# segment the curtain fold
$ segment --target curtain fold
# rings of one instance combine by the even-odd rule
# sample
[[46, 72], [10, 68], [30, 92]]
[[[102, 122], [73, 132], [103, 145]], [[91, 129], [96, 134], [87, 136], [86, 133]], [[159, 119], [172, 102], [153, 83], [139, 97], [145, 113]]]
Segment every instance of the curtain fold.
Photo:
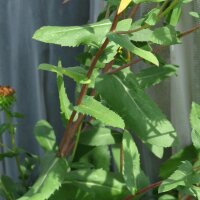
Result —
[[[7, 0], [5, 1], [0, 1], [0, 85], [9, 85], [16, 89], [17, 102], [14, 110], [25, 115], [25, 118], [17, 121], [19, 124], [16, 139], [17, 145], [26, 149], [32, 153], [41, 154], [33, 134], [33, 129], [36, 122], [41, 119], [47, 119], [53, 126], [59, 139], [64, 130], [60, 119], [56, 81], [55, 75], [47, 72], [44, 73], [36, 69], [40, 63], [50, 63], [56, 65], [59, 59], [61, 59], [64, 67], [68, 67], [75, 66], [77, 63], [74, 57], [81, 52], [83, 48], [63, 48], [56, 46], [42, 43], [32, 40], [32, 36], [35, 31], [42, 26], [47, 25], [61, 26], [78, 25], [87, 23], [89, 19], [89, 0], [84, 0], [84, 5], [78, 0], [71, 1], [63, 5], [61, 0], [33, 0]], [[6, 159], [5, 162], [0, 163], [1, 174], [5, 173], [10, 176], [16, 177], [16, 170], [15, 163], [10, 159]], [[66, 82], [67, 89], [69, 97], [73, 102], [74, 98], [74, 83], [68, 79]], [[9, 144], [10, 139], [6, 134], [2, 139], [4, 144]], [[1, 123], [4, 121], [3, 116], [0, 116]], [[2, 151], [6, 151], [7, 149], [3, 147]]]

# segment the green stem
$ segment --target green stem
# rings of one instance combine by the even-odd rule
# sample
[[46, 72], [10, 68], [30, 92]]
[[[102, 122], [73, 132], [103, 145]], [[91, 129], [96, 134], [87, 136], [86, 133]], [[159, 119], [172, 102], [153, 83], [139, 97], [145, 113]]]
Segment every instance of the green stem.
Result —
[[73, 150], [71, 157], [71, 163], [73, 161], [75, 156], [79, 141], [80, 137], [81, 130], [82, 126], [82, 122], [78, 129], [76, 136], [76, 138]]
[[[11, 125], [9, 128], [9, 134], [11, 138], [12, 150], [13, 151], [15, 152], [17, 147], [15, 141], [15, 131], [13, 127]], [[22, 179], [22, 181], [25, 185], [25, 181], [24, 174], [20, 166], [20, 163], [18, 155], [16, 155], [15, 158], [17, 168], [20, 175]], [[6, 123], [11, 124], [12, 124], [11, 116], [10, 116], [9, 112], [5, 112], [6, 114]]]

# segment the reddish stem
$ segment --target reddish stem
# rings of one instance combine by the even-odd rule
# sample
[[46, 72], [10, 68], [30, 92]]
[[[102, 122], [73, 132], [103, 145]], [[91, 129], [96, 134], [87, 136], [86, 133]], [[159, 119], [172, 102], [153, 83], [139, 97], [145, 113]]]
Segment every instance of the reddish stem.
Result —
[[162, 182], [163, 181], [159, 181], [159, 182], [154, 183], [144, 188], [143, 188], [140, 190], [134, 195], [130, 195], [123, 200], [131, 200], [135, 197], [145, 193], [149, 191], [150, 190], [154, 189], [160, 186]]

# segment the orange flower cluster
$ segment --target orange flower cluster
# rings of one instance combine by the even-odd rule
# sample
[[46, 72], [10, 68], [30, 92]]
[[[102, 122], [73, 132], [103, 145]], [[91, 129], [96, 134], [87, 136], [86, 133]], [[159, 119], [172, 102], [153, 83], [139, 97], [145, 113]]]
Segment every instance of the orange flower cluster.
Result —
[[15, 92], [15, 90], [9, 86], [0, 86], [0, 96], [12, 96]]

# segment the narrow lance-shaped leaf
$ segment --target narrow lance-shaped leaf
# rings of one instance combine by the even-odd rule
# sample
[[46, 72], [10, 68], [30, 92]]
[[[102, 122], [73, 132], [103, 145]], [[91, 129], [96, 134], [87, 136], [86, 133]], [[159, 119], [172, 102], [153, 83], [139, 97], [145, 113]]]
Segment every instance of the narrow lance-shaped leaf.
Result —
[[156, 105], [145, 93], [139, 86], [136, 81], [134, 76], [131, 72], [125, 77], [121, 72], [117, 75], [105, 75], [97, 81], [96, 86], [97, 91], [111, 108], [113, 110], [119, 114], [124, 120], [127, 128], [136, 133], [143, 142], [162, 147], [168, 147], [173, 145], [176, 139], [176, 133], [172, 125]]
[[192, 141], [194, 145], [197, 150], [200, 150], [200, 105], [194, 102], [192, 104], [192, 108], [190, 116], [190, 121], [192, 128]]
[[85, 96], [82, 102], [79, 106], [74, 107], [75, 110], [84, 114], [89, 115], [95, 118], [100, 121], [106, 125], [119, 128], [124, 129], [125, 125], [124, 122], [119, 115], [114, 112], [106, 107], [102, 104], [96, 100], [92, 97], [88, 96]]
[[[70, 116], [71, 112], [71, 109], [70, 109], [72, 106], [70, 102], [66, 93], [63, 77], [63, 75], [57, 73], [57, 83], [58, 91], [59, 95], [60, 105], [61, 114], [64, 120], [68, 120]], [[58, 64], [58, 68], [62, 69], [62, 65], [60, 61]]]
[[158, 66], [159, 64], [159, 62], [155, 55], [149, 51], [144, 50], [140, 48], [139, 48], [133, 44], [131, 42], [128, 36], [126, 35], [121, 35], [114, 33], [110, 33], [107, 35], [110, 41], [113, 41], [126, 49], [130, 51], [134, 54]]
[[48, 162], [50, 163], [46, 163], [45, 167], [37, 180], [27, 193], [26, 193], [20, 198], [17, 200], [45, 200], [49, 198], [53, 193], [61, 187], [61, 185], [65, 178], [68, 167], [68, 166], [66, 162], [63, 158], [53, 158]]
[[134, 195], [137, 190], [137, 179], [140, 173], [140, 158], [138, 150], [136, 145], [133, 140], [132, 136], [126, 131], [125, 131], [123, 135], [123, 153], [124, 157], [123, 166], [123, 175], [128, 188], [131, 192]]

